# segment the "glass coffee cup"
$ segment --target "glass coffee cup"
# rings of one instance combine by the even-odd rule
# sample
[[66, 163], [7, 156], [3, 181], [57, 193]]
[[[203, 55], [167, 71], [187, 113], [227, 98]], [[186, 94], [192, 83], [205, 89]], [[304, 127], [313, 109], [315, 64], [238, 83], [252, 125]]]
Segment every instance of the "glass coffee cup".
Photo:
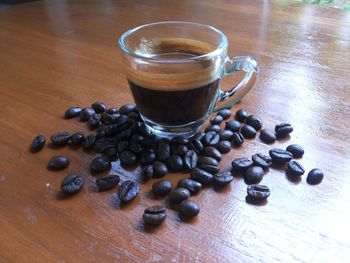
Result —
[[[256, 80], [259, 70], [257, 62], [254, 58], [247, 56], [241, 56], [230, 58], [227, 55], [228, 41], [226, 36], [219, 30], [211, 26], [196, 23], [176, 21], [168, 21], [148, 24], [129, 30], [122, 35], [119, 40], [119, 46], [122, 52], [122, 57], [127, 79], [134, 99], [143, 120], [151, 131], [159, 136], [164, 137], [184, 136], [189, 137], [196, 133], [210, 114], [223, 108], [229, 107], [236, 103], [251, 90]], [[226, 91], [220, 90], [220, 80], [229, 74], [238, 71], [246, 72], [243, 80], [236, 86]]]

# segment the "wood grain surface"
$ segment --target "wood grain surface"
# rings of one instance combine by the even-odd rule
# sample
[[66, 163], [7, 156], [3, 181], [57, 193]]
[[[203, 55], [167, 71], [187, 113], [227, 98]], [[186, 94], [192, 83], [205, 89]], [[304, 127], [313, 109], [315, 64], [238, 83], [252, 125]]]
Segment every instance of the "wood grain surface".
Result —
[[[350, 262], [349, 222], [350, 184], [350, 113], [350, 13], [292, 2], [243, 0], [237, 1], [219, 0], [151, 1], [67, 1], [36, 1], [34, 2], [0, 9], [0, 257], [0, 262], [337, 262]], [[301, 162], [307, 170], [317, 167], [324, 171], [325, 177], [321, 185], [311, 186], [306, 183], [304, 174], [299, 182], [288, 180], [283, 170], [271, 169], [261, 182], [271, 187], [271, 195], [266, 204], [259, 207], [245, 203], [247, 185], [238, 177], [227, 189], [218, 192], [209, 187], [193, 198], [201, 207], [201, 214], [191, 222], [185, 223], [181, 221], [176, 211], [169, 209], [166, 222], [156, 230], [146, 231], [142, 219], [143, 210], [148, 206], [167, 203], [164, 199], [155, 200], [149, 192], [154, 179], [141, 185], [141, 195], [129, 205], [121, 207], [114, 190], [101, 193], [95, 193], [94, 180], [87, 169], [94, 154], [71, 148], [55, 149], [46, 148], [35, 154], [28, 152], [32, 137], [42, 133], [48, 138], [53, 132], [65, 130], [89, 133], [85, 124], [75, 120], [64, 120], [62, 116], [67, 108], [74, 105], [88, 106], [97, 99], [118, 107], [132, 100], [122, 68], [117, 39], [127, 29], [143, 24], [162, 20], [183, 20], [210, 24], [222, 30], [230, 40], [229, 53], [233, 55], [252, 55], [260, 62], [261, 73], [254, 90], [231, 110], [242, 108], [261, 117], [265, 128], [273, 128], [279, 122], [291, 122], [296, 129], [289, 139], [276, 142], [273, 146], [264, 144], [257, 138], [246, 142], [243, 147], [231, 150], [219, 165], [226, 170], [235, 157], [248, 157], [257, 152], [267, 153], [271, 147], [284, 147], [292, 143], [303, 145], [306, 152]], [[62, 178], [69, 173], [81, 174], [87, 181], [81, 193], [67, 199], [60, 198], [59, 188]], [[57, 154], [67, 154], [71, 159], [71, 165], [63, 171], [49, 172], [46, 167], [48, 159]], [[140, 168], [133, 171], [122, 170], [118, 161], [113, 164], [113, 171], [121, 174], [122, 180], [129, 178], [140, 182]], [[175, 183], [187, 174], [168, 174], [169, 178]], [[226, 79], [223, 86], [228, 88], [233, 79]]]

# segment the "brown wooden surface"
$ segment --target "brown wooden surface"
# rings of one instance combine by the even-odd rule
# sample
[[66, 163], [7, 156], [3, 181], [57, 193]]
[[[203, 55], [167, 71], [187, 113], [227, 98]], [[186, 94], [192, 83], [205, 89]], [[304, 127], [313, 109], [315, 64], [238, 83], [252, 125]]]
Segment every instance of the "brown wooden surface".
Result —
[[[350, 13], [291, 2], [243, 0], [239, 1], [59, 1], [41, 1], [0, 9], [0, 262], [349, 262], [350, 256], [349, 226], [350, 180], [349, 142], [350, 118]], [[246, 185], [239, 177], [224, 191], [205, 190], [193, 198], [202, 208], [200, 215], [190, 223], [182, 223], [175, 211], [169, 210], [166, 222], [158, 229], [152, 232], [145, 231], [142, 220], [142, 213], [146, 206], [165, 203], [165, 200], [153, 200], [149, 192], [152, 180], [143, 185], [141, 195], [126, 207], [120, 208], [114, 191], [94, 193], [94, 179], [88, 172], [89, 159], [94, 155], [67, 148], [56, 150], [47, 148], [36, 154], [29, 154], [28, 147], [34, 135], [42, 133], [48, 137], [51, 133], [63, 130], [88, 132], [84, 123], [74, 120], [62, 120], [64, 110], [73, 105], [87, 106], [96, 100], [101, 100], [112, 106], [119, 106], [132, 100], [123, 72], [116, 40], [125, 30], [138, 25], [161, 20], [188, 20], [212, 25], [220, 29], [229, 37], [231, 55], [252, 55], [260, 62], [261, 74], [255, 89], [232, 109], [243, 108], [262, 117], [266, 128], [272, 128], [279, 122], [290, 121], [296, 129], [289, 140], [277, 142], [275, 146], [284, 147], [291, 143], [298, 143], [304, 146], [306, 153], [301, 162], [307, 170], [319, 166], [326, 175], [321, 185], [313, 186], [306, 184], [304, 175], [299, 183], [289, 181], [282, 170], [271, 169], [261, 182], [271, 187], [272, 192], [267, 204], [262, 206], [253, 206], [245, 203]], [[84, 176], [86, 184], [81, 193], [64, 201], [58, 198], [60, 180], [69, 173], [77, 173]], [[244, 144], [243, 148], [232, 150], [220, 164], [225, 170], [234, 158], [260, 152], [266, 153], [272, 146], [263, 144], [257, 138]], [[71, 165], [63, 171], [49, 172], [46, 168], [47, 160], [55, 154], [67, 154], [71, 159]], [[139, 181], [139, 171], [120, 171], [117, 161], [112, 168], [122, 173], [122, 179], [131, 178]], [[166, 176], [176, 182], [184, 174], [173, 174]]]

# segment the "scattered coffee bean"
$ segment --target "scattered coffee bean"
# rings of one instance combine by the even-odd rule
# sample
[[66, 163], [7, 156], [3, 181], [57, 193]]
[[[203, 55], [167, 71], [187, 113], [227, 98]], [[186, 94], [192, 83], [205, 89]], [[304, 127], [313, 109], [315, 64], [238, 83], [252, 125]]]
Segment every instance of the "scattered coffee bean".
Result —
[[218, 186], [225, 186], [231, 183], [233, 179], [231, 172], [220, 172], [214, 175], [214, 183]]
[[103, 155], [105, 155], [107, 157], [112, 158], [116, 157], [117, 153], [117, 150], [115, 146], [112, 145], [108, 147], [103, 149]]
[[62, 155], [58, 155], [51, 158], [48, 163], [48, 168], [51, 170], [61, 170], [65, 168], [69, 165], [70, 162], [68, 157]]
[[85, 136], [81, 133], [74, 133], [73, 135], [72, 133], [71, 140], [72, 144], [75, 145], [81, 145], [85, 140]]
[[250, 160], [246, 158], [239, 158], [232, 161], [231, 165], [234, 171], [243, 172], [247, 170], [248, 168], [252, 166], [253, 162]]
[[128, 149], [129, 145], [129, 142], [127, 141], [120, 141], [119, 143], [118, 141], [117, 148], [117, 152], [120, 153]]
[[201, 189], [202, 188], [202, 184], [201, 183], [196, 181], [189, 178], [185, 178], [180, 180], [179, 181], [177, 185], [178, 188], [185, 188], [193, 195], [197, 194]]
[[199, 156], [198, 159], [198, 164], [203, 165], [209, 165], [216, 166], [218, 165], [218, 161], [215, 159], [211, 157], [207, 156]]
[[127, 104], [126, 104], [122, 106], [119, 110], [119, 113], [122, 114], [128, 115], [129, 113], [137, 111], [137, 108], [135, 104], [131, 103]]
[[185, 200], [181, 202], [179, 206], [179, 212], [182, 217], [188, 218], [192, 218], [198, 215], [200, 211], [198, 204], [191, 200]]
[[292, 159], [293, 155], [289, 152], [285, 150], [281, 149], [273, 149], [269, 151], [269, 154], [272, 159], [273, 162], [279, 163], [281, 164], [289, 162]]
[[116, 124], [120, 126], [127, 123], [128, 121], [128, 116], [123, 114], [115, 118], [116, 117], [112, 117], [115, 119]]
[[225, 130], [229, 130], [233, 132], [238, 132], [240, 128], [240, 124], [241, 126], [240, 122], [239, 122], [235, 120], [231, 120], [225, 123]]
[[233, 135], [232, 141], [235, 146], [239, 146], [243, 144], [244, 143], [244, 139], [243, 135], [239, 132], [235, 132]]
[[67, 144], [70, 139], [71, 135], [69, 132], [57, 132], [59, 133], [52, 134], [50, 138], [52, 143], [55, 145], [63, 145]]
[[220, 153], [228, 153], [231, 149], [231, 143], [229, 141], [223, 140], [219, 142], [216, 146], [216, 147]]
[[188, 150], [188, 147], [186, 145], [176, 144], [178, 145], [173, 145], [171, 146], [171, 150], [172, 154], [175, 154], [183, 156]]
[[122, 152], [121, 152], [119, 156], [119, 158], [122, 164], [129, 166], [129, 165], [133, 165], [137, 163], [137, 157], [132, 151], [126, 150]]
[[105, 113], [112, 115], [114, 114], [118, 114], [119, 112], [117, 108], [110, 108], [106, 110]]
[[246, 185], [247, 184], [255, 184], [259, 183], [262, 179], [264, 175], [264, 171], [261, 167], [257, 166], [251, 166], [245, 173], [244, 177]]
[[172, 190], [171, 190], [168, 196], [171, 203], [179, 203], [184, 200], [188, 199], [191, 194], [190, 193], [186, 188], [176, 188]]
[[131, 143], [133, 144], [129, 144], [129, 149], [134, 153], [137, 155], [141, 153], [143, 150], [143, 148], [141, 144], [139, 143]]
[[263, 185], [253, 184], [247, 187], [247, 193], [250, 198], [252, 198], [257, 201], [262, 201], [266, 199], [270, 196], [270, 190], [267, 186]]
[[153, 165], [149, 164], [151, 165], [148, 165], [144, 166], [142, 170], [142, 174], [145, 179], [149, 179], [153, 177], [154, 175], [154, 169]]
[[259, 131], [262, 127], [263, 125], [261, 119], [255, 115], [251, 115], [249, 116], [248, 116], [246, 120], [246, 124], [251, 126], [257, 131]]
[[202, 152], [204, 147], [200, 140], [201, 139], [194, 139], [190, 141], [189, 146], [192, 149], [197, 153], [198, 153]]
[[155, 134], [148, 134], [146, 135], [145, 135], [143, 140], [142, 143], [144, 147], [152, 147], [156, 145], [158, 138]]
[[224, 140], [226, 140], [231, 141], [233, 137], [233, 133], [234, 134], [232, 131], [228, 130], [223, 130], [219, 132], [219, 136], [221, 141]]
[[276, 137], [275, 133], [271, 130], [267, 129], [262, 129], [260, 132], [260, 136], [259, 136], [260, 138], [263, 142], [268, 144], [273, 143], [276, 141]]
[[156, 151], [157, 156], [158, 160], [163, 161], [167, 160], [170, 156], [170, 145], [168, 143], [164, 143], [162, 142], [158, 144]]
[[90, 150], [88, 149], [92, 149], [95, 144], [96, 140], [96, 136], [92, 134], [88, 135], [85, 139], [85, 140], [83, 144], [85, 149]]
[[217, 166], [211, 165], [199, 165], [197, 168], [204, 170], [212, 174], [215, 174], [219, 172], [220, 170], [221, 169]]
[[196, 167], [197, 165], [198, 157], [195, 151], [191, 150], [188, 150], [190, 151], [186, 152], [183, 158], [183, 163], [185, 168], [190, 170]]
[[183, 161], [181, 157], [182, 156], [176, 155], [172, 155], [168, 158], [167, 163], [168, 165], [171, 170], [175, 172], [181, 171], [181, 170], [183, 167]]
[[168, 171], [167, 166], [163, 163], [159, 161], [154, 161], [156, 162], [153, 162], [154, 173], [153, 176], [158, 178], [161, 177], [165, 176], [166, 175]]
[[130, 142], [131, 144], [138, 143], [143, 143], [141, 142], [145, 139], [144, 138], [141, 134], [136, 134], [138, 133], [134, 134], [131, 136]]
[[260, 153], [257, 153], [252, 156], [252, 158], [253, 164], [262, 168], [265, 169], [269, 168], [272, 163], [272, 159], [268, 156], [264, 155]]
[[91, 109], [92, 107], [96, 113], [101, 113], [103, 112], [108, 108], [107, 105], [102, 102], [98, 101], [96, 102], [95, 102], [91, 105]]
[[295, 158], [301, 158], [303, 156], [304, 152], [304, 150], [300, 145], [296, 144], [292, 144], [290, 145], [285, 149], [288, 151], [292, 153], [294, 159]]
[[45, 137], [43, 135], [40, 135], [36, 136], [33, 140], [31, 144], [31, 150], [32, 152], [36, 152], [40, 150], [44, 147], [45, 143]]
[[247, 118], [248, 117], [248, 113], [244, 110], [243, 109], [239, 109], [236, 113], [235, 116], [236, 120], [240, 122], [244, 122]]
[[191, 170], [191, 175], [190, 173], [191, 179], [192, 179], [199, 182], [203, 185], [208, 185], [213, 181], [214, 177], [212, 174], [204, 170], [197, 168], [195, 168]]
[[74, 194], [80, 191], [84, 184], [84, 178], [78, 175], [69, 175], [65, 177], [64, 178], [61, 183], [61, 191], [65, 194], [69, 195]]
[[324, 176], [324, 175], [321, 169], [315, 168], [316, 169], [312, 169], [308, 174], [308, 175], [306, 179], [307, 183], [313, 185], [318, 184], [323, 180]]
[[155, 161], [156, 159], [156, 155], [154, 150], [152, 149], [144, 149], [141, 154], [141, 164], [149, 164]]
[[111, 115], [106, 113], [103, 113], [100, 118], [101, 119], [101, 123], [105, 125], [112, 125], [116, 123], [116, 119]]
[[79, 114], [79, 117], [81, 121], [88, 121], [92, 115], [93, 116], [95, 113], [95, 111], [91, 108], [85, 108], [81, 110]]
[[[212, 126], [208, 126], [205, 130], [205, 134], [206, 133], [213, 131], [217, 133], [220, 132], [221, 128], [219, 125], [210, 125]], [[203, 138], [205, 136], [204, 134]]]
[[288, 167], [287, 172], [292, 175], [299, 176], [303, 175], [305, 172], [305, 170], [301, 164], [297, 162], [292, 160], [293, 161], [288, 162]]
[[163, 179], [156, 182], [152, 185], [152, 191], [155, 196], [161, 196], [159, 197], [165, 196], [170, 192], [173, 186], [170, 180]]
[[219, 142], [220, 138], [218, 134], [214, 131], [210, 131], [206, 133], [202, 140], [203, 144], [206, 146], [214, 146]]
[[166, 208], [161, 206], [153, 206], [146, 209], [145, 210], [143, 215], [143, 219], [146, 224], [154, 226], [157, 226], [164, 222], [166, 218]]
[[283, 124], [276, 125], [275, 129], [276, 135], [279, 138], [285, 137], [286, 136], [292, 132], [293, 132], [293, 126], [292, 128], [291, 124], [287, 123], [281, 123]]
[[119, 183], [120, 179], [121, 178], [117, 175], [109, 175], [100, 178], [96, 180], [96, 184], [99, 192], [108, 190], [113, 188]]
[[210, 123], [213, 125], [219, 125], [221, 122], [222, 124], [223, 118], [221, 115], [215, 115], [217, 116], [213, 116], [210, 120]]
[[173, 137], [172, 140], [173, 143], [178, 144], [185, 145], [189, 143], [189, 140], [186, 138], [182, 136], [175, 136], [177, 137]]
[[211, 157], [217, 160], [217, 161], [221, 161], [222, 157], [222, 156], [219, 150], [211, 146], [207, 146], [209, 147], [205, 147], [203, 153], [206, 156]]
[[256, 135], [256, 131], [252, 126], [248, 125], [244, 125], [242, 126], [240, 131], [243, 136], [248, 139], [251, 139], [255, 137]]
[[137, 183], [130, 180], [126, 180], [128, 181], [124, 181], [120, 186], [118, 193], [119, 198], [121, 202], [125, 203], [129, 202], [135, 198], [138, 194], [140, 190], [140, 188], [138, 184]]
[[219, 111], [218, 111], [217, 115], [223, 116], [221, 117], [225, 120], [229, 118], [230, 118], [231, 114], [232, 114], [230, 109], [223, 109]]
[[87, 126], [92, 130], [93, 129], [98, 128], [100, 124], [101, 118], [99, 114], [93, 114], [88, 120]]
[[201, 141], [200, 140], [204, 137], [205, 133], [202, 131], [198, 131], [193, 137], [193, 139]]
[[98, 173], [103, 172], [109, 169], [110, 169], [111, 165], [110, 160], [105, 156], [98, 156], [93, 159], [90, 164], [90, 169], [92, 173]]
[[81, 110], [81, 108], [79, 107], [71, 107], [65, 111], [64, 118], [66, 119], [70, 119], [75, 117], [78, 116]]

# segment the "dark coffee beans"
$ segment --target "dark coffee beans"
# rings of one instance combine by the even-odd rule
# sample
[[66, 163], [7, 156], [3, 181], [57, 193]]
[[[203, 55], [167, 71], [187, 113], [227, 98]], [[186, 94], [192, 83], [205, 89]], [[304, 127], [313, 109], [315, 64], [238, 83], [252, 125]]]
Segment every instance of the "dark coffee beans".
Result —
[[281, 164], [289, 162], [292, 159], [293, 155], [289, 152], [285, 150], [281, 149], [273, 149], [269, 151], [269, 154], [272, 159], [273, 162], [279, 163]]
[[168, 196], [171, 203], [179, 203], [184, 200], [188, 199], [189, 195], [190, 197], [190, 191], [185, 188], [177, 188], [172, 190], [171, 190]]
[[197, 168], [204, 170], [212, 174], [215, 174], [219, 172], [220, 170], [221, 169], [217, 166], [211, 165], [199, 165]]
[[194, 139], [190, 141], [189, 147], [195, 151], [197, 153], [198, 153], [202, 152], [204, 147], [200, 140], [201, 139]]
[[305, 170], [301, 164], [297, 162], [292, 160], [293, 161], [288, 162], [288, 167], [287, 172], [292, 175], [299, 176], [303, 175], [305, 172]]
[[196, 140], [200, 140], [204, 137], [205, 133], [201, 131], [198, 131], [192, 138]]
[[139, 143], [131, 143], [133, 144], [129, 144], [129, 149], [134, 153], [137, 155], [141, 153], [143, 149], [142, 145]]
[[216, 166], [218, 165], [218, 161], [215, 159], [211, 157], [207, 156], [201, 156], [199, 157], [198, 158], [198, 163], [201, 165], [209, 165]]
[[79, 114], [79, 117], [81, 121], [88, 121], [92, 115], [93, 116], [95, 113], [95, 111], [91, 108], [85, 108], [81, 110]]
[[248, 125], [244, 125], [242, 126], [240, 131], [243, 136], [248, 139], [251, 139], [255, 137], [256, 135], [256, 131], [252, 126]]
[[117, 175], [109, 175], [100, 178], [96, 180], [96, 184], [99, 192], [108, 190], [113, 188], [119, 183], [120, 179], [121, 178]]
[[40, 135], [36, 136], [33, 140], [31, 144], [31, 150], [32, 152], [36, 152], [40, 150], [44, 147], [45, 143], [45, 137], [43, 135]]
[[286, 136], [292, 132], [293, 132], [293, 128], [291, 124], [285, 123], [281, 123], [283, 124], [276, 125], [275, 130], [277, 137], [282, 138], [280, 137], [284, 137]]
[[214, 183], [218, 186], [225, 186], [231, 183], [233, 179], [231, 172], [221, 172], [214, 175]]
[[137, 157], [132, 151], [126, 150], [119, 154], [119, 158], [122, 164], [127, 165], [133, 165], [137, 163]]
[[164, 179], [156, 182], [152, 185], [152, 191], [155, 196], [161, 196], [159, 197], [165, 196], [170, 192], [173, 186], [170, 180], [166, 180]]
[[152, 149], [146, 149], [142, 151], [141, 158], [141, 164], [149, 164], [155, 161], [156, 159], [156, 155], [154, 150]]
[[100, 113], [104, 112], [107, 108], [107, 105], [102, 102], [98, 101], [96, 102], [95, 102], [91, 105], [91, 109], [92, 107], [96, 113]]
[[48, 168], [51, 170], [61, 170], [65, 168], [69, 165], [70, 162], [68, 157], [61, 155], [57, 156], [55, 156], [50, 159], [48, 163]]
[[276, 141], [276, 137], [275, 133], [271, 130], [267, 129], [262, 129], [260, 132], [260, 136], [259, 136], [260, 138], [263, 142], [268, 144], [273, 143]]
[[197, 165], [198, 157], [195, 151], [191, 150], [190, 150], [184, 155], [183, 159], [183, 163], [185, 168], [190, 170], [196, 167]]
[[142, 174], [145, 179], [149, 179], [153, 177], [154, 175], [154, 169], [153, 165], [148, 165], [144, 166], [142, 170]]
[[89, 119], [87, 125], [91, 130], [96, 128], [99, 127], [101, 119], [100, 115], [98, 114], [93, 114]]
[[106, 110], [105, 113], [112, 115], [114, 114], [118, 114], [119, 113], [118, 109], [114, 108], [110, 108]]
[[80, 191], [84, 184], [84, 178], [78, 175], [68, 175], [62, 180], [61, 185], [61, 190], [64, 194], [71, 195], [76, 193]]
[[143, 219], [146, 224], [154, 226], [157, 226], [164, 222], [166, 218], [166, 211], [165, 207], [157, 206], [146, 208], [143, 215]]
[[181, 156], [185, 154], [188, 150], [188, 147], [186, 145], [182, 145], [178, 144], [176, 145], [172, 145], [171, 150], [173, 154], [181, 155]]
[[219, 136], [221, 141], [224, 140], [226, 140], [231, 141], [233, 137], [233, 133], [234, 134], [232, 131], [228, 130], [224, 130], [219, 132]]
[[239, 131], [241, 123], [240, 125], [240, 122], [239, 122], [235, 120], [231, 120], [225, 123], [225, 130], [231, 130], [229, 131], [235, 132]]
[[170, 145], [167, 143], [162, 143], [162, 142], [158, 144], [156, 151], [157, 156], [158, 160], [163, 161], [167, 160], [170, 156]]
[[195, 168], [191, 170], [191, 179], [192, 179], [199, 182], [203, 185], [208, 185], [213, 181], [214, 177], [212, 174], [204, 170], [197, 168]]
[[313, 185], [318, 184], [323, 180], [324, 176], [323, 172], [320, 169], [316, 168], [314, 169], [313, 169], [308, 173], [307, 180], [306, 178], [307, 183]]
[[202, 139], [203, 144], [206, 146], [214, 146], [219, 142], [220, 138], [218, 134], [214, 131], [210, 131], [205, 134], [205, 135]]
[[288, 151], [292, 153], [294, 159], [295, 158], [301, 158], [303, 156], [304, 152], [304, 150], [300, 145], [296, 144], [292, 144], [290, 145], [285, 149]]
[[217, 161], [221, 161], [222, 157], [221, 153], [220, 152], [220, 151], [215, 148], [211, 146], [207, 146], [209, 147], [205, 147], [203, 153], [206, 156], [211, 157], [217, 160]]
[[256, 153], [258, 154], [254, 154], [252, 157], [253, 164], [262, 168], [265, 169], [269, 168], [272, 162], [272, 159], [268, 156], [264, 155], [260, 153]]
[[154, 163], [153, 161], [153, 166], [154, 172], [153, 176], [158, 178], [161, 177], [165, 176], [166, 175], [168, 171], [167, 166], [163, 163], [159, 161], [155, 161]]
[[188, 218], [192, 218], [198, 215], [200, 211], [200, 206], [199, 208], [198, 204], [191, 200], [185, 200], [181, 202], [179, 206], [179, 212], [182, 217]]
[[129, 142], [127, 141], [120, 141], [119, 143], [118, 141], [117, 148], [117, 152], [120, 153], [128, 149], [129, 145]]
[[253, 162], [250, 160], [246, 158], [239, 158], [234, 160], [233, 160], [231, 164], [234, 171], [244, 172], [245, 171], [251, 166], [252, 166]]
[[243, 122], [247, 119], [248, 115], [248, 114], [245, 110], [241, 109], [240, 109], [236, 112], [235, 116], [236, 120], [240, 121], [238, 122]]
[[232, 143], [236, 146], [239, 146], [243, 144], [244, 143], [244, 139], [243, 135], [239, 132], [235, 132], [233, 135], [232, 139]]
[[111, 115], [106, 113], [103, 113], [101, 116], [101, 123], [105, 125], [112, 125], [116, 123], [116, 119]]
[[75, 145], [81, 145], [85, 140], [85, 136], [81, 133], [74, 133], [73, 135], [72, 133], [71, 140], [72, 144]]
[[92, 134], [88, 135], [85, 139], [84, 144], [84, 148], [88, 150], [89, 149], [93, 148], [94, 145], [96, 141], [96, 136]]
[[255, 184], [259, 183], [262, 179], [264, 174], [264, 170], [261, 167], [257, 166], [251, 166], [245, 173], [244, 177], [246, 185], [247, 184]]
[[71, 107], [65, 111], [64, 118], [67, 119], [73, 118], [79, 115], [79, 114], [81, 110], [81, 108], [79, 107]]
[[177, 136], [173, 138], [172, 137], [172, 142], [176, 144], [179, 144], [184, 145], [188, 144], [189, 140], [186, 138], [182, 136]]
[[217, 115], [223, 116], [221, 117], [225, 120], [229, 118], [230, 118], [231, 114], [232, 114], [230, 109], [223, 109], [219, 111], [218, 111]]
[[217, 150], [221, 153], [228, 153], [231, 149], [231, 143], [229, 141], [223, 140], [219, 142], [216, 146]]
[[262, 127], [263, 125], [261, 119], [255, 115], [251, 115], [249, 116], [248, 116], [246, 120], [246, 124], [251, 126], [257, 131], [259, 131]]
[[137, 183], [130, 180], [127, 180], [122, 183], [119, 189], [118, 194], [120, 201], [124, 203], [130, 202], [132, 200], [137, 196], [140, 190], [140, 188], [138, 184]]
[[129, 113], [134, 112], [138, 109], [137, 108], [135, 104], [130, 103], [128, 104], [123, 105], [119, 110], [119, 113], [122, 114], [128, 115]]
[[193, 195], [197, 194], [201, 189], [202, 188], [202, 184], [201, 183], [196, 181], [189, 178], [185, 178], [180, 180], [179, 181], [177, 185], [178, 188], [185, 188]]
[[207, 133], [211, 131], [213, 131], [217, 133], [220, 132], [221, 128], [219, 125], [211, 125], [213, 126], [209, 126], [205, 129], [205, 133]]
[[221, 122], [222, 124], [223, 118], [221, 115], [217, 115], [215, 116], [210, 119], [210, 123], [213, 125], [219, 125]]
[[263, 185], [253, 184], [247, 187], [247, 192], [248, 196], [254, 200], [258, 201], [262, 201], [266, 199], [270, 196], [270, 190], [267, 186]]
[[176, 155], [172, 155], [168, 158], [167, 163], [167, 164], [170, 169], [171, 170], [175, 172], [181, 171], [181, 170], [183, 167], [183, 161], [181, 157], [182, 156]]
[[67, 144], [70, 139], [71, 136], [69, 132], [57, 132], [59, 133], [52, 134], [50, 138], [52, 143], [55, 145], [63, 145]]
[[98, 156], [93, 159], [90, 164], [90, 169], [92, 173], [98, 173], [106, 171], [109, 169], [110, 169], [111, 165], [109, 158], [108, 158], [105, 156]]

